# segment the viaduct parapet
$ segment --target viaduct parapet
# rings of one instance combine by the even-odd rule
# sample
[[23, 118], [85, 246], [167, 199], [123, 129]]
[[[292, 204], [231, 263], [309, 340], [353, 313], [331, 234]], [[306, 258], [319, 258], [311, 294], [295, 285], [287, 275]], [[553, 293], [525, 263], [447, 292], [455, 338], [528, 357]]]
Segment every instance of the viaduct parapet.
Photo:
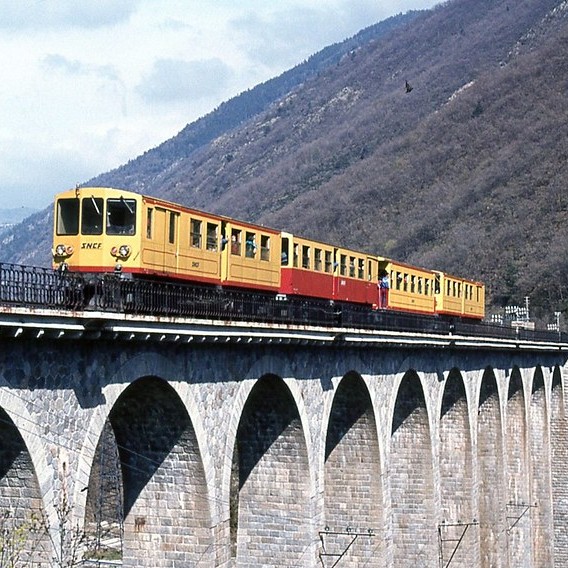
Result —
[[[460, 337], [119, 317], [97, 314], [65, 314], [55, 317], [46, 313], [13, 310], [0, 314], [0, 511], [4, 511], [4, 541], [20, 529], [18, 566], [59, 566], [84, 553], [133, 568], [192, 567], [457, 568], [560, 567], [568, 565], [568, 502], [567, 427], [563, 396], [568, 346]], [[114, 543], [104, 541], [115, 527]], [[120, 475], [105, 475], [113, 466]]]

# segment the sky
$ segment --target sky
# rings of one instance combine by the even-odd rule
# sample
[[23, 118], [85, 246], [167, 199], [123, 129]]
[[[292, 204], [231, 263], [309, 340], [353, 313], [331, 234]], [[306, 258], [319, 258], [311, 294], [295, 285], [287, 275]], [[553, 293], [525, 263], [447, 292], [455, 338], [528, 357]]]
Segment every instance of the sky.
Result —
[[217, 108], [219, 104], [291, 68], [328, 45], [347, 39], [362, 29], [395, 14], [434, 6], [440, 0], [0, 0], [0, 209], [28, 207], [39, 209], [50, 205], [55, 194], [123, 164], [177, 134], [187, 124]]

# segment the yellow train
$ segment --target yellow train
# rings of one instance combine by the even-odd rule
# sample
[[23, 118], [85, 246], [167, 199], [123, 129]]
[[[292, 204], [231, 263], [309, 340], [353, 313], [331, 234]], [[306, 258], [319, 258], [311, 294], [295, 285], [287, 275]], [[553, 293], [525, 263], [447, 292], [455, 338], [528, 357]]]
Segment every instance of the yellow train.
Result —
[[142, 275], [238, 289], [257, 290], [287, 296], [324, 299], [366, 305], [372, 308], [480, 319], [484, 318], [485, 290], [482, 283], [412, 266], [382, 257], [300, 237], [292, 234], [193, 209], [159, 199], [113, 188], [83, 187], [61, 193], [55, 197], [53, 252], [53, 268], [86, 273], [120, 273], [134, 277]]

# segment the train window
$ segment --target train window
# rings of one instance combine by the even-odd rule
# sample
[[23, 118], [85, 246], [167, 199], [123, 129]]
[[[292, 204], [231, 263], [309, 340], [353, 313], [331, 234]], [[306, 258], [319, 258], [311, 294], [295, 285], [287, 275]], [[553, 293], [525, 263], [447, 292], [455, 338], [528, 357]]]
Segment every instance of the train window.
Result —
[[417, 282], [417, 293], [420, 295], [424, 294], [423, 293], [423, 279], [422, 277], [418, 277]]
[[411, 293], [415, 293], [416, 291], [416, 277], [415, 275], [411, 275], [410, 288]]
[[261, 260], [265, 261], [269, 261], [270, 259], [270, 237], [266, 235], [261, 235], [261, 247], [260, 256]]
[[201, 233], [202, 221], [197, 219], [190, 219], [190, 246], [194, 248], [201, 248], [202, 233]]
[[355, 277], [355, 257], [352, 257], [352, 255], [349, 259], [349, 276], [353, 278]]
[[298, 244], [295, 243], [293, 246], [293, 267], [297, 268], [298, 266], [299, 257]]
[[110, 235], [132, 235], [135, 233], [136, 213], [136, 201], [133, 199], [126, 199], [122, 198], [116, 199], [107, 199], [107, 216], [106, 233]]
[[241, 254], [242, 231], [238, 229], [231, 229], [231, 254], [238, 256], [242, 255]]
[[365, 264], [363, 259], [358, 259], [357, 266], [357, 278], [362, 279], [364, 279], [365, 275]]
[[333, 271], [332, 252], [330, 251], [325, 251], [325, 272], [328, 273], [332, 273]]
[[103, 228], [103, 199], [91, 196], [82, 200], [81, 217], [81, 234], [86, 235], [98, 235], [102, 234]]
[[170, 211], [169, 220], [169, 230], [168, 239], [170, 244], [174, 244], [175, 242], [176, 232], [177, 220], [178, 214], [172, 211]]
[[256, 238], [255, 233], [251, 232], [246, 232], [245, 249], [245, 256], [249, 258], [255, 258], [257, 245], [256, 244]]
[[439, 294], [441, 290], [440, 283], [440, 276], [441, 275], [437, 274], [435, 276], [434, 288], [434, 292], [435, 294]]
[[218, 249], [218, 225], [214, 223], [207, 223], [206, 230], [206, 249], [209, 251], [216, 252]]
[[446, 280], [446, 295], [449, 296], [450, 296], [451, 292], [451, 282], [448, 280]]
[[289, 240], [287, 237], [283, 237], [281, 243], [281, 265], [284, 266], [288, 266], [289, 256]]
[[322, 270], [322, 250], [318, 248], [314, 248], [314, 269], [321, 272]]
[[310, 247], [306, 245], [302, 245], [302, 268], [306, 269], [310, 269]]
[[408, 292], [408, 274], [404, 273], [403, 278], [403, 290], [404, 292]]
[[57, 202], [57, 235], [77, 235], [79, 230], [79, 199], [75, 198], [70, 198], [68, 199], [59, 199]]
[[152, 234], [153, 209], [148, 207], [147, 212], [146, 234], [147, 239], [152, 239]]
[[425, 285], [424, 292], [426, 296], [430, 296], [431, 294], [431, 279], [427, 278], [425, 280]]
[[395, 289], [397, 290], [401, 290], [402, 284], [402, 277], [401, 273], [397, 271], [395, 274], [396, 274], [395, 281]]
[[340, 275], [342, 276], [346, 276], [347, 274], [347, 259], [346, 255], [342, 254], [340, 256]]

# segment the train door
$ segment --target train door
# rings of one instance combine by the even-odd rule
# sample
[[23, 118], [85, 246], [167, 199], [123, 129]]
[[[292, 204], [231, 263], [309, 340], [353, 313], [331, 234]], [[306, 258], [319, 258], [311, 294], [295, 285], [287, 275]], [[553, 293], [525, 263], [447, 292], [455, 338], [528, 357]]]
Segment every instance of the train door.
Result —
[[160, 268], [164, 273], [177, 274], [178, 268], [179, 223], [179, 213], [156, 206], [155, 213], [155, 230], [157, 250], [159, 260]]
[[333, 275], [333, 298], [336, 299], [339, 293], [340, 280], [339, 263], [339, 252], [337, 248], [333, 248], [333, 263], [332, 267]]

